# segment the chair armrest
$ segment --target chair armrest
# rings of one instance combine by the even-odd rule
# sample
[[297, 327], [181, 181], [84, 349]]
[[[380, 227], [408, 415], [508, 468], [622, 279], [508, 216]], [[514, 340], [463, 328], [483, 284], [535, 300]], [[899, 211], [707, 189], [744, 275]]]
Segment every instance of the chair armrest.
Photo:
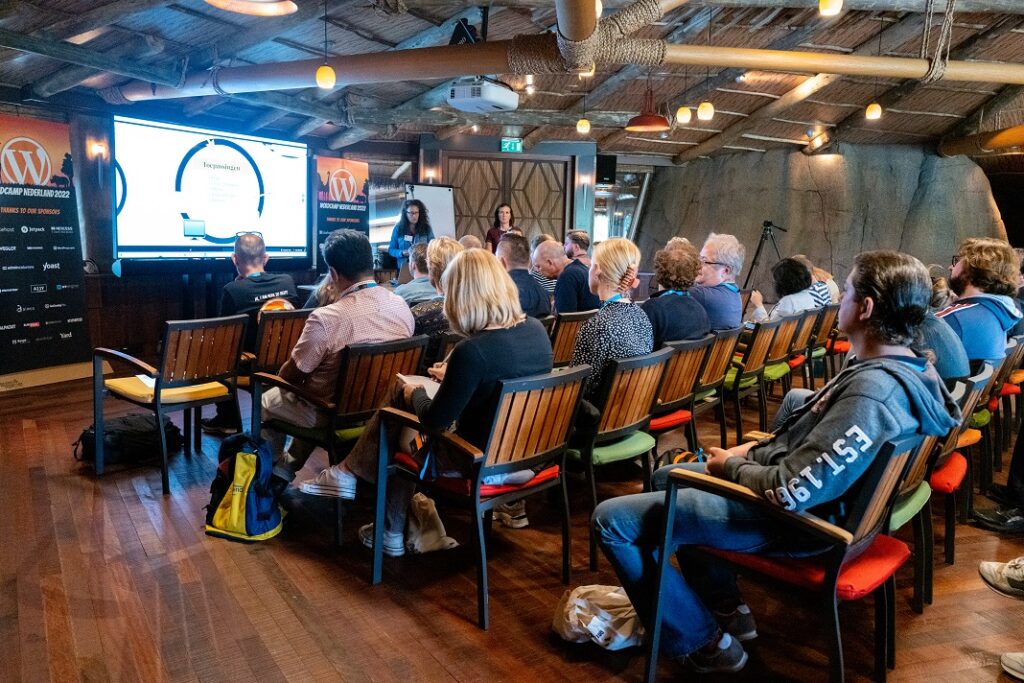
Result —
[[747, 487], [712, 476], [679, 468], [671, 471], [669, 475], [680, 484], [741, 502], [755, 505], [770, 515], [796, 528], [827, 542], [849, 545], [853, 542], [853, 536], [850, 532], [806, 512], [792, 511], [786, 510], [773, 503]]
[[117, 350], [101, 347], [97, 347], [93, 349], [93, 357], [101, 357], [109, 360], [121, 362], [130, 365], [141, 373], [154, 378], [159, 376], [160, 372], [154, 367], [132, 356]]
[[434, 438], [439, 440], [455, 450], [460, 452], [475, 460], [483, 457], [483, 453], [477, 448], [451, 431], [433, 432], [425, 428], [416, 415], [393, 407], [384, 407], [379, 410], [380, 419], [387, 422], [397, 423], [403, 426], [429, 433]]
[[282, 390], [291, 392], [321, 410], [329, 412], [336, 409], [335, 404], [324, 400], [305, 389], [291, 383], [279, 376], [269, 373], [260, 372], [252, 374], [252, 382], [271, 387], [277, 387]]
[[743, 442], [769, 440], [775, 437], [773, 434], [756, 430], [747, 431], [743, 436]]

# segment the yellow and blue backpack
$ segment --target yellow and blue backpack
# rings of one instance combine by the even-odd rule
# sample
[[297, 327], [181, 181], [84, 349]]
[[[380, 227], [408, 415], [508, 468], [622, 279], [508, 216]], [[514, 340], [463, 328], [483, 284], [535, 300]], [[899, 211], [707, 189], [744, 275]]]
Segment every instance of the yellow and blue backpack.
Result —
[[282, 511], [271, 491], [270, 485], [273, 457], [267, 442], [255, 440], [247, 434], [238, 434], [223, 440], [218, 454], [219, 463], [214, 480], [211, 485], [211, 501], [207, 508], [205, 531], [209, 535], [239, 541], [253, 542], [267, 540], [281, 532], [283, 516]]

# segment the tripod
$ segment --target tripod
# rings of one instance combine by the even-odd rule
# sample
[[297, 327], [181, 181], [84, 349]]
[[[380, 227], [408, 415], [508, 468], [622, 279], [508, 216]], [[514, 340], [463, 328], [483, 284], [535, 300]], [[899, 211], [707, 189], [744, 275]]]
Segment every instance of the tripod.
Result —
[[776, 253], [778, 260], [782, 259], [775, 235], [774, 230], [780, 230], [784, 232], [789, 232], [785, 229], [774, 225], [771, 220], [764, 220], [759, 243], [752, 260], [742, 288], [747, 289], [751, 278], [758, 264], [765, 243], [770, 241]]

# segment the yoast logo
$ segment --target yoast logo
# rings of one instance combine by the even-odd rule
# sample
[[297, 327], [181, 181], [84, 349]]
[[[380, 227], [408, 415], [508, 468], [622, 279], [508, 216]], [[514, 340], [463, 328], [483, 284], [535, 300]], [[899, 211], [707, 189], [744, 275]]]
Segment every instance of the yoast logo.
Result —
[[54, 263], [44, 262], [42, 265], [42, 269], [44, 272], [52, 270], [61, 270], [61, 263]]
[[26, 137], [16, 137], [9, 140], [0, 151], [0, 182], [19, 184], [45, 185], [51, 176], [52, 168], [50, 158], [43, 146], [33, 139]]
[[60, 333], [59, 334], [61, 339], [71, 339], [74, 333], [70, 332], [62, 332]]
[[356, 184], [356, 180], [352, 173], [346, 169], [340, 169], [333, 172], [330, 176], [328, 182], [328, 186], [330, 198], [334, 201], [341, 202], [351, 202], [356, 198], [358, 191]]
[[30, 306], [24, 305], [18, 304], [15, 310], [19, 313], [32, 312], [36, 311], [36, 306]]

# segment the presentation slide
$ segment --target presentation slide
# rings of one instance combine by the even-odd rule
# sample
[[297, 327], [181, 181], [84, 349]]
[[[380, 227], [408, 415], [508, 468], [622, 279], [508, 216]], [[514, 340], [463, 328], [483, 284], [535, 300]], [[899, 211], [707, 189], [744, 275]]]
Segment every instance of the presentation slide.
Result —
[[119, 259], [166, 259], [225, 258], [230, 255], [236, 234], [252, 231], [261, 233], [271, 257], [308, 258], [309, 252], [308, 172], [307, 145], [162, 123], [114, 117], [116, 234], [115, 253]]

